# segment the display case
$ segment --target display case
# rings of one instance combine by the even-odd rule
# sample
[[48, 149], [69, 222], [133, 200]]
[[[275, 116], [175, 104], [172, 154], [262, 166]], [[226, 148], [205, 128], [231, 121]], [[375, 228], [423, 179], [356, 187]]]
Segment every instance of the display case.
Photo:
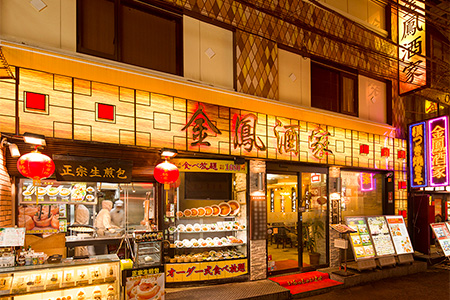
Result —
[[133, 234], [135, 257], [135, 263], [136, 267], [157, 266], [162, 264], [162, 251], [163, 231], [148, 231], [140, 230], [138, 231], [134, 231]]
[[61, 263], [37, 265], [22, 267], [18, 267], [4, 268], [0, 270], [0, 297], [3, 299], [27, 300], [120, 300], [120, 283], [119, 260], [116, 255], [102, 255], [81, 260], [65, 259]]

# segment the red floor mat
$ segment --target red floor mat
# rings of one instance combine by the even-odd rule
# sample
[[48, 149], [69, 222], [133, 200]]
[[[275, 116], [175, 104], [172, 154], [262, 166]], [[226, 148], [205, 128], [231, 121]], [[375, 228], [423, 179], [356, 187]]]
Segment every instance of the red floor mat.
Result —
[[291, 275], [276, 277], [268, 278], [271, 280], [279, 284], [285, 288], [290, 290], [290, 294], [296, 294], [316, 290], [326, 288], [343, 284], [344, 283], [336, 281], [329, 279], [329, 274], [316, 271], [312, 271], [314, 272], [300, 273]]

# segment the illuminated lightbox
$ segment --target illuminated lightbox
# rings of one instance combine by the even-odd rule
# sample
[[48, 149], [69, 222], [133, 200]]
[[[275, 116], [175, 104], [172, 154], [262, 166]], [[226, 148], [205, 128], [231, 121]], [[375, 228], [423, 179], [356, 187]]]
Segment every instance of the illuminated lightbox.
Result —
[[442, 186], [447, 186], [449, 183], [449, 167], [448, 144], [448, 116], [443, 116], [428, 121], [427, 133], [428, 139], [428, 151], [429, 173], [429, 185], [433, 187]]
[[426, 151], [427, 147], [426, 130], [426, 126], [425, 122], [420, 122], [410, 125], [409, 126], [409, 156], [410, 160], [409, 169], [410, 186], [413, 188], [423, 187], [427, 186], [428, 182], [427, 177], [427, 162]]
[[360, 174], [361, 186], [361, 191], [373, 191], [375, 188], [375, 184], [373, 178], [373, 173], [362, 173]]

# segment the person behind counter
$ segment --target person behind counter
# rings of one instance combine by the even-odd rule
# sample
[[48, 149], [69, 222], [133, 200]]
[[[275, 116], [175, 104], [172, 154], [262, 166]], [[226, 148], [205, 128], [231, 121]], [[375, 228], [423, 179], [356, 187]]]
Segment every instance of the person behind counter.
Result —
[[110, 215], [112, 224], [120, 228], [122, 228], [124, 225], [124, 218], [123, 201], [119, 200], [114, 203], [114, 208], [110, 211]]
[[[94, 226], [97, 230], [98, 237], [99, 236], [104, 236], [106, 231], [107, 231], [113, 228], [117, 228], [117, 226], [116, 226], [111, 223], [111, 219], [110, 212], [112, 208], [112, 204], [113, 202], [109, 200], [103, 200], [102, 203], [102, 208], [99, 213], [98, 213], [94, 222]], [[107, 245], [105, 244], [103, 245], [96, 245], [94, 246], [96, 255], [107, 254]]]

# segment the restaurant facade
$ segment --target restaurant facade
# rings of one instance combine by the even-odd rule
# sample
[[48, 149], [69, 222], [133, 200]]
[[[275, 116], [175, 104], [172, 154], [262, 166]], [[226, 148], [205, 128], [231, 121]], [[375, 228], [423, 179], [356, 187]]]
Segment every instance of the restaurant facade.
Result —
[[[142, 257], [142, 267], [153, 260], [160, 268], [150, 271], [162, 274], [166, 284], [193, 284], [206, 280], [213, 282], [263, 279], [276, 272], [301, 271], [340, 264], [339, 251], [333, 245], [338, 235], [329, 229], [331, 224], [345, 223], [346, 216], [406, 215], [406, 141], [394, 124], [401, 122], [396, 113], [400, 108], [395, 79], [390, 81], [393, 70], [381, 70], [375, 55], [366, 62], [344, 46], [342, 58], [322, 44], [328, 37], [319, 38], [307, 47], [309, 54], [292, 51], [299, 43], [281, 36], [278, 44], [253, 32], [256, 20], [249, 18], [244, 30], [243, 23], [235, 24], [229, 46], [220, 47], [204, 31], [195, 38], [210, 47], [205, 52], [185, 44], [184, 76], [177, 76], [92, 56], [76, 43], [75, 32], [59, 35], [60, 48], [54, 46], [52, 37], [46, 36], [47, 44], [36, 37], [21, 37], [30, 44], [17, 43], [15, 38], [1, 39], [1, 53], [9, 74], [0, 80], [0, 132], [7, 142], [17, 144], [22, 155], [33, 150], [22, 138], [29, 133], [43, 136], [47, 144], [39, 150], [52, 158], [56, 166], [55, 174], [36, 187], [18, 171], [16, 158], [4, 147], [2, 153], [1, 226], [24, 226], [29, 236], [63, 232], [66, 255], [121, 253], [125, 235], [133, 235], [134, 250], [139, 249], [139, 242], [160, 242], [158, 253], [135, 252], [135, 261]], [[359, 66], [366, 71], [355, 74], [356, 96], [356, 115], [327, 111], [310, 105], [314, 87], [312, 69], [321, 74], [326, 59], [338, 60], [344, 78]], [[96, 219], [108, 201], [116, 207], [124, 203], [123, 226], [105, 227], [107, 234], [92, 236], [81, 242], [74, 226], [81, 225], [82, 207], [88, 217], [83, 224], [98, 231]], [[155, 166], [164, 161], [163, 149], [176, 150], [177, 156], [167, 160], [177, 166], [181, 178], [173, 184], [160, 184], [154, 177]], [[198, 26], [221, 34], [233, 22], [223, 19], [223, 27], [205, 23], [194, 7], [183, 18], [184, 30]], [[226, 58], [207, 65], [195, 70], [188, 51], [213, 57], [228, 52], [235, 56], [228, 67]], [[233, 2], [229, 8], [240, 7], [269, 21], [276, 17], [262, 10]], [[47, 11], [73, 24], [75, 13], [61, 3], [61, 12]], [[307, 6], [311, 13], [319, 13], [332, 24], [337, 16], [322, 8]], [[280, 263], [279, 248], [288, 249], [291, 256], [285, 267]], [[372, 35], [381, 44], [380, 51], [391, 51], [392, 44], [376, 34]], [[278, 28], [298, 33], [305, 29], [285, 23]], [[26, 12], [46, 24], [42, 13], [26, 8]], [[6, 27], [2, 36], [20, 36], [20, 32]], [[357, 26], [351, 30], [371, 36], [366, 30]], [[3, 8], [12, 13], [16, 10], [6, 1]], [[143, 272], [130, 273], [130, 278], [142, 276]], [[155, 238], [145, 236], [151, 232], [160, 232]], [[321, 253], [315, 261], [309, 252]], [[292, 61], [297, 71], [289, 72]], [[105, 282], [103, 293], [107, 294], [109, 287]], [[193, 42], [185, 32], [185, 42]], [[378, 92], [371, 95], [371, 86]], [[63, 31], [74, 27], [62, 26]], [[331, 68], [338, 69], [334, 60]]]

